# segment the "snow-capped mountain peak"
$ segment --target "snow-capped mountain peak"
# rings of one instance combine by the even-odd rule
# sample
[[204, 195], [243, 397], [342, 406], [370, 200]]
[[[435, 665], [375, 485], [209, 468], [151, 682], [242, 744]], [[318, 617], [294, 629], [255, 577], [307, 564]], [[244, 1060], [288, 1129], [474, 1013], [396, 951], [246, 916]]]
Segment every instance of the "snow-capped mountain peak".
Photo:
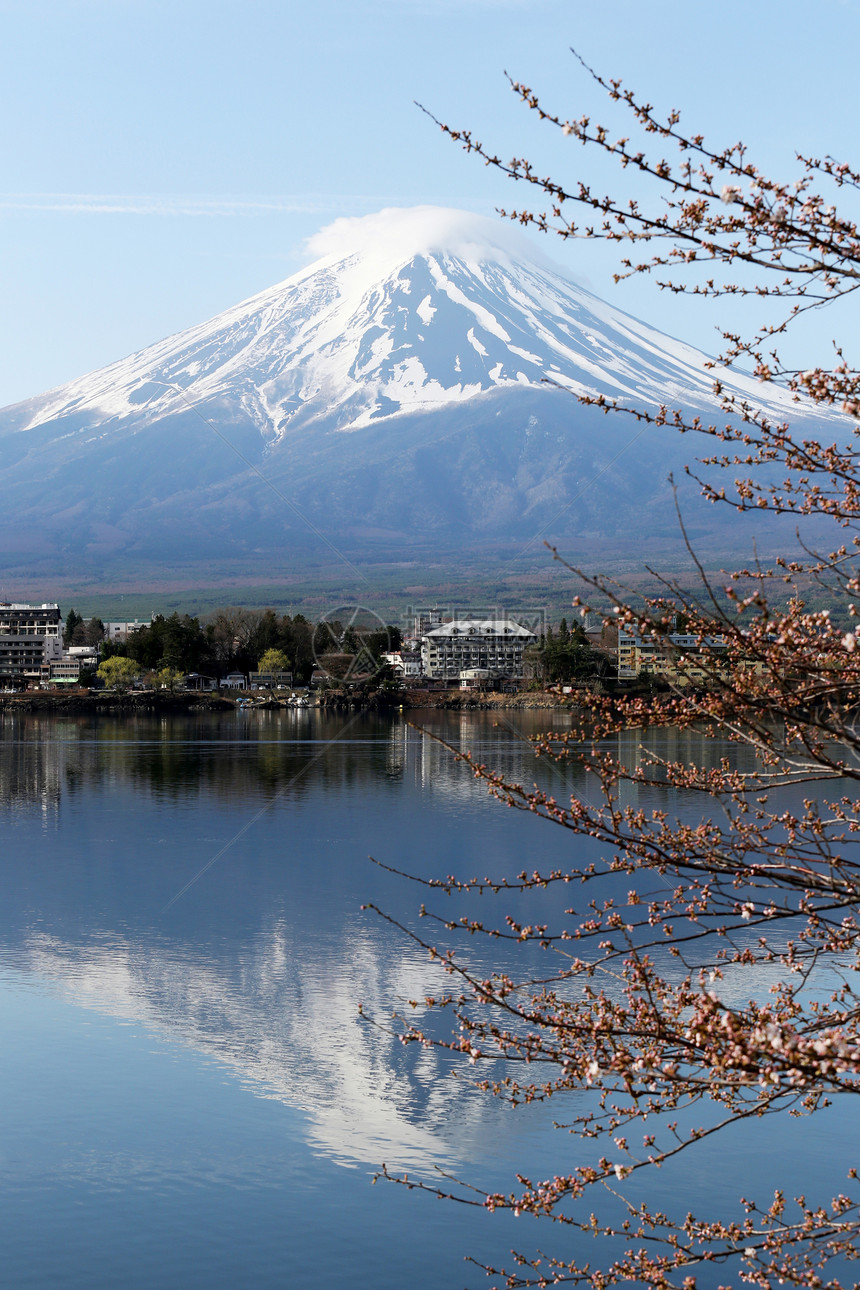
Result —
[[[221, 572], [230, 557], [247, 569], [336, 533], [338, 550], [407, 550], [462, 553], [477, 541], [529, 540], [552, 530], [627, 551], [635, 531], [637, 547], [649, 532], [664, 538], [677, 524], [668, 473], [680, 474], [697, 447], [667, 429], [602, 415], [558, 390], [613, 397], [639, 408], [666, 404], [714, 418], [719, 415], [704, 355], [604, 303], [535, 255], [521, 233], [505, 225], [458, 212], [419, 208], [335, 223], [310, 242], [311, 265], [210, 320], [89, 375], [0, 413], [1, 555], [10, 560], [90, 559], [100, 572], [104, 560], [198, 561]], [[723, 383], [757, 406], [763, 387], [733, 372]], [[800, 409], [769, 389], [769, 410], [787, 416]], [[715, 532], [730, 512], [711, 520]]]
[[[712, 404], [712, 378], [699, 351], [663, 335], [595, 298], [536, 256], [522, 234], [506, 225], [463, 212], [421, 207], [336, 222], [310, 241], [308, 249], [319, 257], [305, 269], [210, 320], [32, 401], [32, 414], [19, 428], [29, 430], [59, 417], [86, 412], [91, 425], [164, 415], [180, 405], [227, 397], [238, 398], [269, 446], [311, 421], [339, 431], [356, 431], [390, 416], [463, 402], [509, 386], [536, 387], [551, 380], [578, 393], [600, 394], [654, 404], [688, 401], [700, 407]], [[755, 400], [761, 387], [734, 375], [730, 381]]]

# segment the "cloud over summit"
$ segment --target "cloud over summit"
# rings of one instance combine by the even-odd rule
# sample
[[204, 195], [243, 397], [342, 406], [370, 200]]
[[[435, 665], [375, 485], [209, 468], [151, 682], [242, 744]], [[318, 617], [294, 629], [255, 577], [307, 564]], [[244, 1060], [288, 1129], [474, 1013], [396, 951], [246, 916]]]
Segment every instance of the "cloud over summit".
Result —
[[315, 260], [330, 259], [336, 260], [359, 253], [364, 258], [388, 263], [434, 252], [443, 252], [468, 258], [481, 258], [490, 254], [495, 258], [511, 256], [520, 259], [524, 254], [531, 260], [542, 258], [519, 230], [499, 219], [493, 219], [463, 210], [425, 205], [401, 208], [389, 207], [371, 215], [338, 218], [310, 237], [305, 244], [308, 255]]

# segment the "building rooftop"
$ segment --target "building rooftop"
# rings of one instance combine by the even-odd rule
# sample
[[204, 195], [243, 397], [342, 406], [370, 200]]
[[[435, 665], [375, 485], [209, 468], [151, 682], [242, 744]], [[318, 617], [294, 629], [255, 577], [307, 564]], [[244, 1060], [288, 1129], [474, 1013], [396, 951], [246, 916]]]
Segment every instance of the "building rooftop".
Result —
[[5, 609], [18, 610], [59, 610], [59, 604], [54, 602], [38, 604], [11, 602], [0, 602], [0, 611]]
[[427, 632], [425, 638], [437, 640], [461, 636], [498, 636], [507, 635], [517, 638], [533, 638], [535, 634], [511, 620], [486, 619], [482, 620], [461, 619], [453, 622], [444, 624]]

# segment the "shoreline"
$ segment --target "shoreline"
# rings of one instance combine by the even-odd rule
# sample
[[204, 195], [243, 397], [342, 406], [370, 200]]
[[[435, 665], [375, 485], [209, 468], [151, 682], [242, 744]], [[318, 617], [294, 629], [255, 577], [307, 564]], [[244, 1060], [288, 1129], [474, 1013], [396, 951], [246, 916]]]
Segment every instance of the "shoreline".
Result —
[[165, 692], [132, 693], [78, 692], [69, 694], [36, 691], [0, 695], [0, 713], [19, 712], [58, 713], [129, 713], [149, 711], [169, 712], [234, 710], [237, 706], [234, 700], [205, 692], [176, 694]]
[[489, 693], [476, 698], [473, 691], [445, 691], [434, 694], [422, 694], [419, 701], [406, 703], [401, 706], [413, 710], [497, 710], [553, 710], [566, 711], [579, 706], [577, 694], [561, 696], [544, 691], [525, 691], [512, 694]]
[[[241, 706], [236, 699], [212, 693], [129, 692], [125, 693], [87, 692], [28, 691], [14, 694], [0, 694], [0, 714], [22, 712], [61, 715], [67, 713], [107, 714], [149, 712], [175, 713], [209, 711], [216, 712], [236, 711]], [[448, 691], [411, 693], [407, 691], [380, 702], [377, 693], [359, 697], [338, 693], [322, 693], [309, 707], [329, 712], [362, 710], [382, 712], [433, 710], [569, 710], [577, 706], [577, 695], [560, 696], [546, 692], [522, 692], [515, 694], [485, 694], [477, 697], [474, 692]], [[294, 710], [283, 702], [269, 698], [243, 707], [264, 710]]]

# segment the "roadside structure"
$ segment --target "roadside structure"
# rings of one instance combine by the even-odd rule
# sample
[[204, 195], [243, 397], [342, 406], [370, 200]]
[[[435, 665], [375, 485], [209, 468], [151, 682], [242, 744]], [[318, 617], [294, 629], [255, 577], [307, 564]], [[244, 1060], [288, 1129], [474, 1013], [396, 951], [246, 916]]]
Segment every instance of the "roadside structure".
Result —
[[616, 624], [604, 618], [603, 614], [590, 610], [582, 609], [580, 613], [580, 624], [588, 643], [592, 649], [615, 659], [618, 644], [618, 629]]
[[251, 671], [248, 675], [248, 684], [250, 689], [270, 689], [291, 688], [293, 684], [293, 674], [291, 670], [277, 670], [273, 671]]
[[64, 658], [42, 666], [41, 679], [43, 685], [47, 683], [58, 684], [76, 685], [80, 682], [81, 659]]
[[467, 668], [460, 673], [459, 684], [461, 690], [483, 690], [490, 689], [493, 682], [496, 678], [495, 674], [488, 669], [478, 668]]
[[43, 663], [41, 670], [41, 684], [50, 686], [59, 685], [76, 685], [80, 683], [81, 668], [88, 668], [94, 670], [98, 667], [100, 656], [100, 645], [73, 646], [63, 649], [61, 659]]
[[234, 672], [221, 679], [220, 686], [222, 688], [242, 690], [246, 689], [248, 685], [247, 679], [244, 674]]
[[410, 608], [406, 617], [411, 619], [412, 626], [409, 635], [411, 639], [419, 640], [428, 632], [442, 625], [444, 621], [443, 611], [437, 606], [430, 608]]
[[185, 676], [182, 683], [185, 689], [191, 691], [210, 691], [218, 689], [218, 681], [216, 678], [195, 672], [191, 672]]

